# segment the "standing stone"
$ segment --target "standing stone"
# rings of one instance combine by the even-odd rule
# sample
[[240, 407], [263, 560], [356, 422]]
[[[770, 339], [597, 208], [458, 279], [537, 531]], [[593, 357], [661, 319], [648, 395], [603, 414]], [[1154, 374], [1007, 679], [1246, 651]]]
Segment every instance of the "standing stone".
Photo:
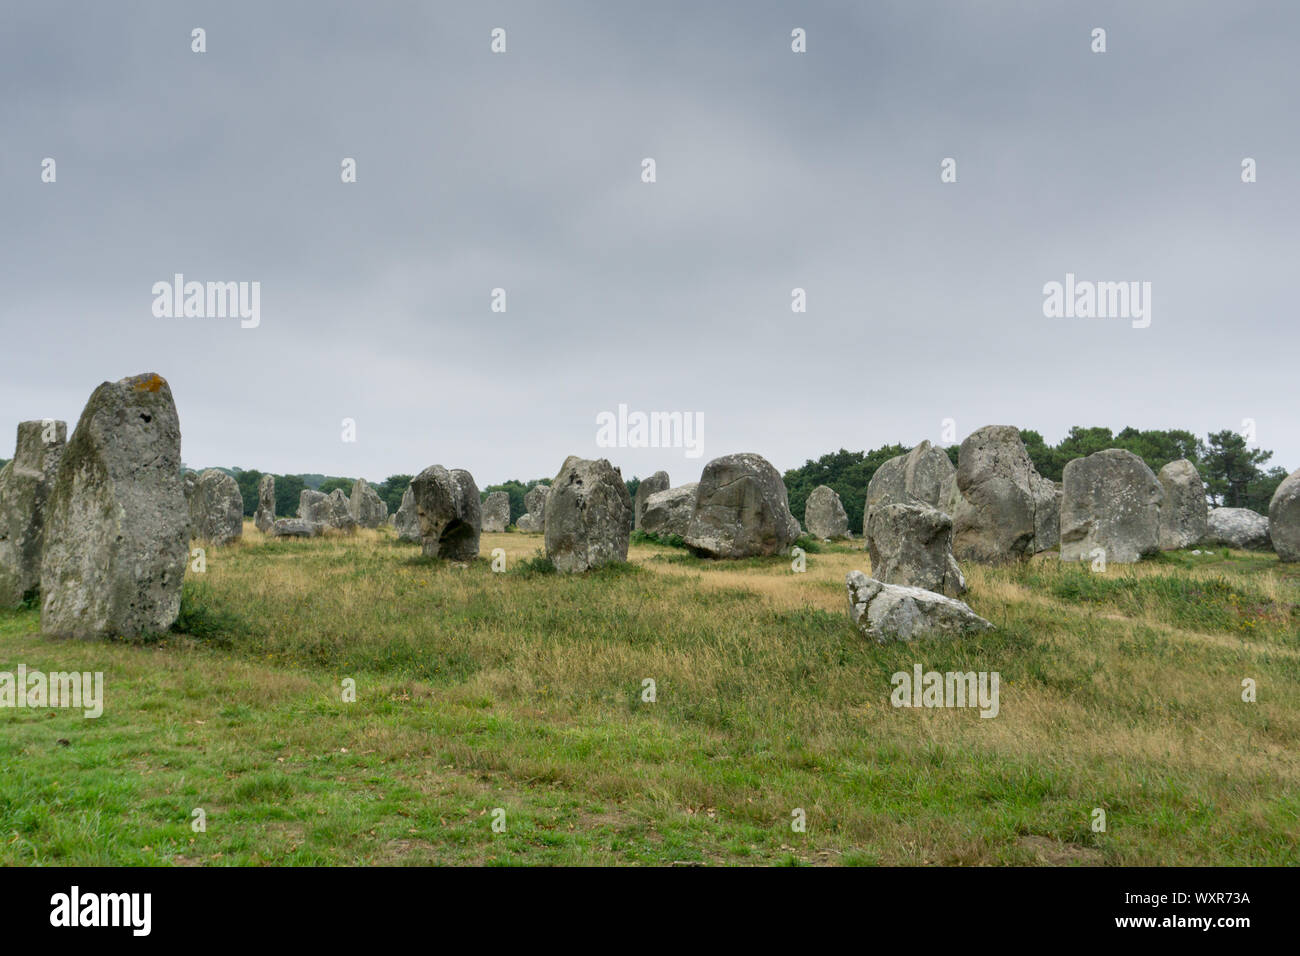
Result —
[[1207, 533], [1203, 543], [1245, 550], [1269, 550], [1272, 546], [1269, 531], [1269, 519], [1250, 509], [1222, 507], [1210, 509], [1207, 515]]
[[994, 629], [992, 623], [980, 617], [964, 602], [925, 589], [884, 583], [855, 570], [846, 575], [850, 618], [864, 636], [877, 642], [907, 641], [924, 636], [960, 636], [985, 632]]
[[66, 445], [67, 427], [64, 421], [47, 420], [22, 422], [18, 425], [15, 457], [0, 469], [0, 608], [17, 608], [28, 594], [39, 590], [47, 501]]
[[642, 480], [638, 486], [634, 504], [634, 530], [642, 528], [642, 518], [646, 502], [650, 496], [670, 488], [670, 480], [668, 474], [663, 471], [658, 471], [650, 477]]
[[188, 553], [188, 522], [181, 471], [181, 434], [170, 386], [157, 374], [144, 374], [99, 386], [89, 399], [63, 456], [48, 502], [41, 579], [43, 632], [53, 636], [87, 638], [114, 636], [135, 637], [166, 632], [177, 619]]
[[956, 598], [966, 591], [965, 579], [952, 553], [952, 520], [950, 516], [926, 504], [888, 504], [872, 512], [867, 530], [867, 541], [873, 578], [884, 583], [915, 587]]
[[424, 555], [431, 557], [440, 557], [458, 561], [470, 561], [478, 557], [482, 523], [482, 508], [478, 489], [471, 474], [463, 469], [448, 470], [439, 465], [424, 469], [411, 483]]
[[380, 527], [387, 519], [387, 505], [371, 487], [363, 477], [355, 481], [348, 503], [349, 514], [359, 527], [372, 529]]
[[1101, 548], [1107, 563], [1133, 563], [1143, 556], [1154, 554], [1160, 550], [1160, 515], [1164, 494], [1160, 481], [1140, 457], [1124, 449], [1108, 449], [1067, 463], [1064, 467], [1060, 525], [1060, 561], [1092, 561], [1094, 550]]
[[732, 558], [777, 554], [789, 548], [800, 535], [799, 524], [789, 511], [786, 489], [779, 472], [761, 456], [751, 453], [739, 453], [715, 459], [706, 465], [700, 480], [686, 543], [696, 553], [711, 557]]
[[348, 499], [341, 489], [336, 489], [327, 495], [321, 492], [305, 488], [300, 494], [298, 517], [311, 524], [318, 525], [321, 531], [333, 530], [348, 533], [353, 533], [358, 525], [352, 516]]
[[698, 482], [685, 485], [659, 492], [650, 496], [646, 501], [641, 526], [642, 531], [662, 536], [675, 535], [684, 539], [688, 532], [698, 486]]
[[199, 475], [194, 484], [189, 503], [189, 527], [191, 539], [219, 546], [225, 545], [242, 538], [243, 518], [243, 499], [237, 481], [229, 475], [216, 469], [208, 469]]
[[821, 539], [829, 540], [848, 536], [848, 517], [838, 494], [829, 486], [819, 485], [810, 493], [805, 506], [805, 524], [809, 533]]
[[940, 507], [952, 516], [954, 552], [958, 559], [998, 563], [1023, 558], [1053, 546], [1059, 526], [1057, 515], [1057, 490], [1054, 484], [1037, 473], [1015, 426], [986, 426], [969, 435], [961, 445], [956, 473], [945, 484]]
[[403, 495], [399, 509], [395, 516], [394, 526], [397, 532], [399, 540], [415, 543], [421, 543], [418, 515], [416, 511], [414, 493], [409, 483]]
[[634, 517], [634, 506], [620, 472], [605, 459], [590, 460], [570, 455], [552, 482], [545, 512], [544, 542], [547, 555], [558, 571], [581, 572], [613, 562], [626, 561]]
[[254, 519], [254, 523], [258, 530], [265, 534], [269, 533], [273, 530], [275, 522], [275, 480], [273, 475], [267, 474], [259, 479], [258, 493], [259, 503]]
[[508, 493], [503, 491], [495, 491], [488, 494], [482, 503], [482, 528], [483, 532], [499, 533], [504, 532], [509, 524], [510, 508], [510, 501]]
[[870, 520], [871, 512], [876, 508], [891, 504], [926, 504], [944, 510], [941, 503], [945, 489], [955, 475], [955, 469], [945, 450], [931, 446], [930, 441], [923, 441], [908, 453], [888, 460], [877, 469], [869, 483], [863, 517], [864, 532]]
[[1157, 476], [1162, 488], [1164, 497], [1159, 520], [1159, 542], [1161, 550], [1176, 550], [1194, 546], [1204, 538], [1208, 529], [1206, 497], [1202, 480], [1195, 466], [1188, 460], [1182, 459], [1164, 464]]
[[1288, 476], [1277, 488], [1270, 502], [1268, 520], [1268, 530], [1273, 546], [1281, 561], [1288, 562], [1300, 561], [1300, 468]]
[[538, 533], [544, 532], [546, 504], [551, 490], [549, 485], [539, 484], [530, 489], [525, 495], [525, 506], [528, 511], [516, 521], [516, 527], [522, 531]]

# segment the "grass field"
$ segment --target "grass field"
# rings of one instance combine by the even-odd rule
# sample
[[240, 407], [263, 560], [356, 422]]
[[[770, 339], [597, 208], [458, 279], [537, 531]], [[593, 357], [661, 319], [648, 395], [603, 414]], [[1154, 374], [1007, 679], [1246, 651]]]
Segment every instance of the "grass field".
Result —
[[[480, 560], [464, 566], [429, 561], [386, 529], [347, 538], [268, 542], [248, 524], [242, 544], [208, 551], [206, 573], [188, 575], [180, 632], [153, 644], [55, 642], [40, 637], [37, 611], [0, 612], [0, 669], [104, 671], [106, 706], [98, 720], [63, 710], [0, 709], [0, 862], [8, 864], [1156, 864], [1295, 864], [1300, 859], [1300, 570], [1269, 555], [1177, 553], [1096, 574], [1045, 557], [1007, 569], [966, 566], [972, 607], [999, 627], [986, 637], [876, 647], [857, 634], [846, 615], [845, 572], [870, 566], [853, 544], [823, 546], [796, 575], [788, 558], [708, 563], [661, 544], [634, 543], [630, 564], [576, 577], [547, 572], [539, 534], [484, 534]], [[1000, 713], [892, 708], [890, 676], [920, 663], [926, 670], [999, 671]], [[493, 573], [488, 555], [498, 546], [507, 553], [506, 573]], [[1242, 702], [1242, 679], [1257, 681], [1258, 702]], [[1106, 810], [1106, 832], [1092, 830], [1093, 808]], [[790, 827], [796, 807], [806, 813], [806, 833]], [[657, 700], [642, 702], [643, 680], [655, 681]], [[206, 813], [206, 832], [191, 829], [195, 808]], [[345, 679], [355, 680], [356, 702], [342, 700]]]

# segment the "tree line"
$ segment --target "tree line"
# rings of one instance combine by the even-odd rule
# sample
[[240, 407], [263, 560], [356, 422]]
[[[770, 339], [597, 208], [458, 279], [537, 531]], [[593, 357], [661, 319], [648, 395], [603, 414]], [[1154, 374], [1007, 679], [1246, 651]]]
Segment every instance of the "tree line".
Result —
[[[1060, 442], [1049, 446], [1038, 431], [1023, 428], [1020, 433], [1032, 462], [1042, 476], [1060, 482], [1067, 462], [1110, 448], [1121, 448], [1135, 453], [1155, 472], [1169, 462], [1185, 458], [1195, 464], [1206, 486], [1207, 500], [1214, 506], [1241, 507], [1265, 514], [1274, 491], [1288, 473], [1282, 466], [1264, 467], [1272, 458], [1272, 451], [1250, 447], [1244, 436], [1229, 429], [1208, 434], [1204, 440], [1185, 430], [1143, 430], [1127, 427], [1115, 434], [1109, 428], [1074, 426]], [[861, 534], [867, 486], [878, 467], [891, 458], [911, 451], [911, 446], [895, 444], [863, 452], [851, 452], [843, 449], [806, 462], [804, 466], [787, 471], [784, 476], [793, 514], [802, 522], [808, 495], [819, 485], [825, 484], [837, 491], [848, 514], [851, 531]], [[953, 464], [957, 464], [959, 445], [944, 448]]]

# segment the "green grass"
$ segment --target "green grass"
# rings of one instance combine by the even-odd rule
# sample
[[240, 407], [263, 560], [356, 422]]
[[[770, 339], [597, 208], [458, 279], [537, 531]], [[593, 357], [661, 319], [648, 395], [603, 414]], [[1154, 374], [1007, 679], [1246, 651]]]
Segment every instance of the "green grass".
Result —
[[[555, 573], [532, 534], [484, 536], [481, 559], [459, 565], [425, 559], [387, 535], [266, 543], [250, 529], [244, 544], [210, 551], [208, 573], [188, 577], [178, 632], [148, 644], [57, 642], [41, 638], [36, 609], [0, 613], [0, 669], [103, 670], [106, 711], [95, 721], [61, 710], [0, 710], [0, 863], [19, 864], [853, 864], [1294, 864], [1300, 860], [1300, 623], [1300, 582], [1290, 568], [1234, 552], [1205, 559], [1180, 553], [1101, 575], [1047, 561], [1003, 568], [968, 567], [970, 604], [999, 627], [975, 638], [877, 647], [858, 636], [844, 610], [843, 573], [868, 566], [858, 543], [821, 544], [804, 575], [792, 573], [789, 557], [709, 562], [645, 538], [633, 543], [632, 563], [578, 576]], [[996, 670], [1003, 676], [999, 717], [986, 721], [973, 711], [892, 709], [890, 676], [919, 663], [932, 670]], [[491, 548], [507, 549], [507, 572], [492, 573]], [[1241, 680], [1257, 681], [1258, 703], [1241, 702]], [[1090, 830], [1092, 808], [1107, 809], [1107, 832]], [[807, 812], [807, 833], [791, 831], [794, 808]], [[506, 832], [491, 829], [496, 807], [506, 810]], [[190, 828], [197, 808], [208, 815], [205, 833]], [[642, 701], [645, 680], [654, 680], [657, 700]], [[342, 699], [347, 680], [355, 682], [356, 702]]]

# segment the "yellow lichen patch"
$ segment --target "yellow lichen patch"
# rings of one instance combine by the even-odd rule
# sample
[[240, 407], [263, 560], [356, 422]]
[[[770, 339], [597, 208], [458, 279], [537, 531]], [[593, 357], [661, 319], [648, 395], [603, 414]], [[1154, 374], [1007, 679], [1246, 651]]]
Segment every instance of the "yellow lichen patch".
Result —
[[166, 382], [162, 377], [155, 373], [137, 376], [131, 381], [136, 390], [156, 393], [166, 386]]

